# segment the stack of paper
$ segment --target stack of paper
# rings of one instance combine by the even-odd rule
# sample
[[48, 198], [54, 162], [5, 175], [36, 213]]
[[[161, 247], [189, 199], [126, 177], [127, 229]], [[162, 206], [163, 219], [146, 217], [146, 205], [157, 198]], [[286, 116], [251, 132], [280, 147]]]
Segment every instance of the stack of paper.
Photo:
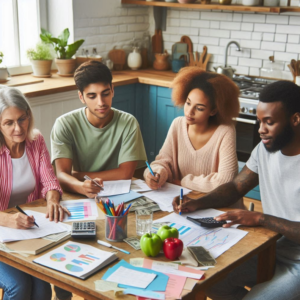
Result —
[[174, 198], [180, 195], [180, 190], [183, 189], [183, 195], [184, 195], [188, 194], [191, 190], [184, 188], [180, 186], [169, 183], [165, 183], [160, 189], [153, 191], [145, 193], [143, 195], [151, 199], [157, 203], [162, 211], [166, 211], [170, 212], [174, 210], [173, 209], [172, 202]]
[[112, 252], [103, 251], [91, 246], [85, 244], [72, 242], [67, 242], [62, 246], [57, 248], [34, 260], [33, 262], [53, 269], [82, 279], [85, 279], [94, 273], [103, 268], [112, 262], [118, 259], [116, 255]]
[[145, 192], [153, 190], [146, 184], [146, 182], [140, 179], [138, 179], [133, 181], [132, 181], [130, 189], [133, 191], [138, 192]]
[[246, 236], [248, 232], [234, 228], [225, 228], [221, 227], [213, 228], [208, 228], [196, 225], [196, 224], [186, 219], [187, 215], [194, 218], [213, 217], [221, 214], [225, 212], [212, 209], [206, 209], [208, 210], [194, 211], [196, 212], [181, 215], [181, 216], [174, 213], [154, 221], [154, 226], [156, 222], [157, 223], [167, 223], [171, 226], [179, 229], [179, 237], [183, 242], [185, 247], [194, 245], [201, 246], [208, 250], [215, 259], [234, 245], [245, 236]]
[[[110, 281], [112, 275], [117, 276], [117, 280], [128, 280], [121, 278], [120, 274], [126, 269], [126, 272], [136, 271], [146, 273], [139, 277], [141, 278], [137, 278], [133, 280], [131, 278], [131, 275], [126, 274], [130, 279], [129, 281], [124, 284], [118, 284], [119, 288], [124, 288], [123, 294], [131, 294], [144, 297], [151, 297], [151, 299], [165, 299], [164, 295], [156, 292], [165, 292], [169, 278], [169, 276], [157, 271], [139, 267], [135, 267], [123, 260], [121, 260], [118, 264], [107, 270], [107, 271], [102, 278], [103, 280]], [[143, 286], [141, 281], [144, 276], [148, 278], [148, 282], [144, 283], [145, 288], [137, 287], [137, 285]], [[154, 273], [154, 278], [146, 287], [146, 283], [148, 283], [153, 276]], [[134, 276], [138, 274], [139, 273], [134, 273]], [[151, 274], [151, 276], [148, 275]]]
[[50, 222], [44, 213], [40, 213], [35, 211], [27, 210], [26, 209], [25, 213], [30, 216], [34, 215], [35, 222], [40, 226], [38, 227], [34, 226], [29, 229], [23, 230], [0, 226], [0, 242], [6, 242], [23, 240], [34, 239], [46, 236], [52, 234], [70, 231], [71, 229], [70, 225], [64, 224], [60, 222], [56, 223], [54, 222]]
[[131, 180], [116, 180], [114, 181], [104, 181], [103, 184], [104, 190], [101, 190], [99, 194], [98, 192], [98, 196], [102, 197], [106, 197], [111, 196], [124, 194], [129, 193], [130, 190]]

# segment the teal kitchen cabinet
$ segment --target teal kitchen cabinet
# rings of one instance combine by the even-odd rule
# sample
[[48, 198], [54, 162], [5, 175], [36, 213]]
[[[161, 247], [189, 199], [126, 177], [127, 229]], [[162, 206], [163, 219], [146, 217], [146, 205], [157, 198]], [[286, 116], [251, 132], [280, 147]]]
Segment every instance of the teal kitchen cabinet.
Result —
[[156, 102], [157, 102], [157, 109], [156, 132], [156, 145], [155, 149], [157, 154], [158, 154], [166, 138], [169, 129], [174, 119], [180, 116], [184, 116], [183, 108], [175, 107], [172, 101], [171, 96], [171, 89], [168, 88], [158, 87]]
[[143, 105], [143, 109], [142, 126], [141, 126], [147, 155], [149, 162], [153, 161], [161, 148], [165, 140], [170, 126], [172, 122], [175, 118], [179, 116], [183, 116], [183, 110], [178, 108], [174, 107], [173, 103], [171, 99], [171, 89], [162, 87], [152, 86], [152, 85], [143, 91], [147, 93], [147, 97], [144, 97]]
[[115, 88], [114, 90], [115, 94], [113, 98], [112, 107], [122, 111], [127, 112], [135, 116], [136, 116], [136, 109], [135, 105], [136, 101], [135, 93], [136, 89], [136, 85], [135, 84], [131, 84], [131, 85], [120, 86]]

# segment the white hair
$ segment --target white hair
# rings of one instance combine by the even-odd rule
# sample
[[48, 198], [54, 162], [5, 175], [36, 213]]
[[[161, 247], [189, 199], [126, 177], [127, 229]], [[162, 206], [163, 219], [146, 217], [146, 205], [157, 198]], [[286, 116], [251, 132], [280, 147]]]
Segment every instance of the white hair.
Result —
[[[26, 98], [22, 93], [21, 91], [16, 88], [4, 86], [5, 85], [0, 85], [0, 123], [2, 119], [2, 114], [7, 108], [11, 107], [15, 107], [25, 112], [30, 117], [29, 120], [28, 133], [27, 138], [31, 141], [35, 139], [38, 133], [38, 130], [34, 129], [34, 121], [32, 111], [30, 106]], [[5, 143], [5, 141], [0, 128], [0, 149]]]

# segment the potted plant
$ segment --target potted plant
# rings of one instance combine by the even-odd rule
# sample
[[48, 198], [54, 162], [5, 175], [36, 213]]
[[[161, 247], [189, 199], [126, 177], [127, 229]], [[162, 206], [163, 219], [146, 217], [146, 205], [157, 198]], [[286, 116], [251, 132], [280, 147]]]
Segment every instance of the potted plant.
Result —
[[0, 51], [0, 83], [5, 82], [7, 81], [10, 76], [9, 72], [6, 66], [2, 65], [4, 55], [3, 52]]
[[68, 41], [70, 34], [67, 27], [57, 38], [53, 37], [51, 33], [50, 33], [43, 28], [40, 36], [43, 42], [54, 45], [54, 49], [57, 53], [57, 57], [55, 60], [58, 70], [58, 74], [61, 76], [72, 76], [75, 70], [76, 60], [72, 58], [80, 46], [83, 44], [84, 40], [79, 40], [73, 43], [68, 45]]
[[55, 55], [52, 46], [43, 42], [39, 42], [38, 44], [37, 42], [35, 49], [31, 48], [27, 50], [27, 56], [31, 63], [33, 71], [33, 76], [38, 77], [51, 77], [51, 67], [53, 59]]

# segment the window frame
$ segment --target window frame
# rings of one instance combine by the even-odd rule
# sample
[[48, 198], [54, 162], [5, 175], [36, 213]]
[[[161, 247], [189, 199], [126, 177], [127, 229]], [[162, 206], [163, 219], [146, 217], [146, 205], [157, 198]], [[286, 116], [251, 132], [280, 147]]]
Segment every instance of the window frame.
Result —
[[[18, 13], [18, 9], [17, 0], [12, 0], [13, 6], [13, 17], [15, 26], [13, 27], [15, 28], [14, 35], [14, 44], [18, 46], [16, 47], [17, 51], [17, 66], [11, 67], [8, 66], [9, 71], [11, 75], [16, 75], [27, 74], [32, 72], [32, 68], [30, 64], [21, 66], [20, 63], [20, 41], [19, 34]], [[38, 26], [39, 29], [42, 28], [48, 29], [47, 2], [47, 0], [36, 0], [37, 6]]]

